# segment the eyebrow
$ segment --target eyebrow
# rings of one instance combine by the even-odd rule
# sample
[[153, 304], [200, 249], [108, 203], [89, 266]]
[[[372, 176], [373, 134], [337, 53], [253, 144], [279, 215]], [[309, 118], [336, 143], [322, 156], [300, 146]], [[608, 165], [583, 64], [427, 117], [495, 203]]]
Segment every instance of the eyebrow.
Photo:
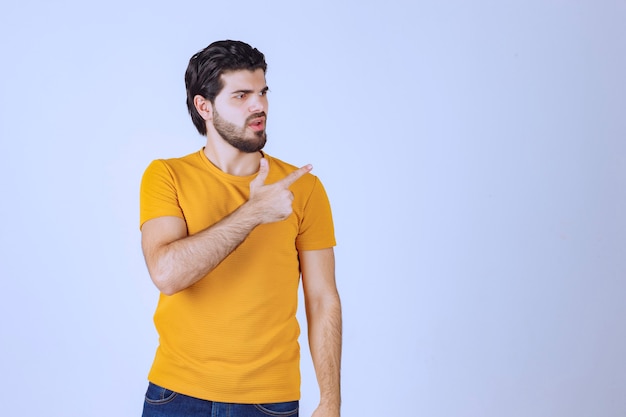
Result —
[[[240, 93], [247, 94], [254, 93], [254, 90], [245, 89], [241, 89], [241, 90], [232, 91], [231, 94], [242, 94]], [[261, 92], [265, 92], [269, 91], [269, 87], [267, 86], [264, 87], [264, 88], [259, 91]]]

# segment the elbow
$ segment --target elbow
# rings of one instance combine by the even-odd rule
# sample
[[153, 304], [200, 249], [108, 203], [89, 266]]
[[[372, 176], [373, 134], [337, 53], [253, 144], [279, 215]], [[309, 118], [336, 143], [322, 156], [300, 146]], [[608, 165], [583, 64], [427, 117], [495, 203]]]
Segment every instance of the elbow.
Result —
[[173, 286], [161, 285], [157, 285], [158, 290], [164, 295], [169, 296], [171, 296], [179, 292], [179, 290], [172, 287]]
[[341, 303], [339, 295], [337, 292], [331, 292], [319, 297], [311, 297], [305, 300], [305, 304], [308, 314], [316, 316], [319, 315], [328, 315], [341, 317]]
[[176, 281], [171, 275], [161, 271], [150, 271], [150, 276], [152, 281], [159, 291], [163, 294], [169, 296], [174, 295], [181, 290], [175, 284]]

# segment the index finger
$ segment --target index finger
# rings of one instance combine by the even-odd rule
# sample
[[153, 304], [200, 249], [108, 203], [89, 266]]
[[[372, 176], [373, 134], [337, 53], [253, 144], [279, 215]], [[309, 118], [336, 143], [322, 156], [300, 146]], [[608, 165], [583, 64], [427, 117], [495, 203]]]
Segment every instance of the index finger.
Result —
[[281, 180], [277, 181], [278, 184], [282, 184], [286, 188], [287, 188], [304, 175], [312, 170], [312, 165], [308, 164], [292, 172], [285, 177]]

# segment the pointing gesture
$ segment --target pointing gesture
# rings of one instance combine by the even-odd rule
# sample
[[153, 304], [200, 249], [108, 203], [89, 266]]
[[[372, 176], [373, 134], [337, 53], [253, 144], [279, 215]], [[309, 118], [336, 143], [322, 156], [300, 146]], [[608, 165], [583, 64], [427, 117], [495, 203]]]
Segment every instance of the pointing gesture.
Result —
[[260, 224], [270, 223], [286, 219], [293, 211], [292, 207], [293, 195], [289, 188], [291, 185], [304, 175], [312, 170], [312, 165], [307, 165], [292, 172], [282, 179], [271, 184], [265, 184], [269, 171], [268, 161], [263, 157], [260, 161], [260, 166], [258, 175], [250, 184], [250, 197], [248, 203], [254, 207], [259, 219]]

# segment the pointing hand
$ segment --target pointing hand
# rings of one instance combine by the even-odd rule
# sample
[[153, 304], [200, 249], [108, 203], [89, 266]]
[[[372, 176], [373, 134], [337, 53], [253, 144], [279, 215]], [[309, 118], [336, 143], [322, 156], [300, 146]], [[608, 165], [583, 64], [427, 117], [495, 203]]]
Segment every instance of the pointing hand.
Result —
[[292, 203], [294, 197], [289, 188], [292, 184], [304, 175], [312, 170], [312, 165], [306, 165], [292, 172], [282, 179], [271, 184], [265, 184], [269, 171], [268, 161], [263, 157], [260, 161], [260, 168], [257, 177], [250, 184], [250, 197], [248, 202], [255, 207], [255, 212], [259, 217], [260, 224], [270, 223], [286, 219], [293, 212]]

